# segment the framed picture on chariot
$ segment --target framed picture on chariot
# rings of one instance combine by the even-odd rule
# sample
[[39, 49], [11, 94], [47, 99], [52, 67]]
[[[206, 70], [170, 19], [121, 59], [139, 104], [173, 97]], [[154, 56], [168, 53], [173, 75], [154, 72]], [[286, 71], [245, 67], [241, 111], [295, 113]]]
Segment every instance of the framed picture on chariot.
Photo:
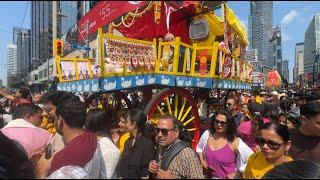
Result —
[[76, 79], [80, 80], [83, 79], [87, 79], [92, 78], [92, 71], [90, 62], [86, 60], [77, 60], [75, 61], [76, 63], [78, 78]]
[[58, 70], [59, 74], [59, 78], [60, 82], [63, 82], [76, 80], [76, 66], [74, 60], [60, 60], [59, 63]]

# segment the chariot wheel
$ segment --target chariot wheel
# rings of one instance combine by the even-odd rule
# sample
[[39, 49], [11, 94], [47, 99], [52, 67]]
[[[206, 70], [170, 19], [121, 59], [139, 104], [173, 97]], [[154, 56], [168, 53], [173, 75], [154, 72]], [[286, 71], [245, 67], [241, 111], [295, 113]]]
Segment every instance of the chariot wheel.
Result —
[[113, 92], [100, 92], [94, 93], [87, 98], [86, 103], [87, 104], [91, 103], [93, 100], [98, 101], [99, 101], [100, 106], [103, 110], [107, 112], [108, 116], [111, 120], [114, 126], [117, 126], [117, 122], [120, 114], [124, 114], [122, 113], [128, 110], [126, 109], [131, 109], [132, 107], [131, 101], [128, 99], [127, 94], [121, 91], [115, 91]]
[[188, 132], [189, 136], [192, 140], [192, 146], [194, 150], [200, 138], [200, 120], [197, 106], [192, 96], [188, 90], [181, 88], [165, 88], [156, 93], [152, 98], [147, 105], [145, 109], [145, 114], [147, 115], [148, 119], [151, 123], [151, 124], [156, 125], [158, 121], [160, 116], [167, 114], [172, 115], [182, 122], [185, 128]]

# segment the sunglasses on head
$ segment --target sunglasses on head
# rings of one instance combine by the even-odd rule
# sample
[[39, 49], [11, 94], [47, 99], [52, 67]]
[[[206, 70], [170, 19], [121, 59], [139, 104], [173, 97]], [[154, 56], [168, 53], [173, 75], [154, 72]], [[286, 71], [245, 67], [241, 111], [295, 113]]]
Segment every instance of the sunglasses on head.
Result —
[[220, 124], [222, 126], [226, 126], [227, 124], [227, 122], [217, 120], [216, 118], [214, 121], [214, 122], [216, 125]]
[[266, 144], [267, 144], [270, 149], [274, 150], [278, 150], [281, 146], [282, 144], [286, 144], [284, 143], [279, 143], [281, 144], [272, 141], [266, 140], [262, 138], [257, 138], [256, 140], [260, 147], [263, 147], [265, 143]]
[[155, 131], [157, 136], [158, 135], [160, 131], [163, 136], [167, 136], [169, 132], [170, 131], [176, 129], [174, 128], [170, 129], [158, 128], [156, 126]]

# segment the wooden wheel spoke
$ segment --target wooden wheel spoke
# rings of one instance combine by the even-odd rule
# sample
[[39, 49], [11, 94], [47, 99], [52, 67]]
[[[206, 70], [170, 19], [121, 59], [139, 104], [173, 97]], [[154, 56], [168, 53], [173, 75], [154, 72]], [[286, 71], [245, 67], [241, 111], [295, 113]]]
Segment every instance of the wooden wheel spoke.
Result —
[[180, 120], [182, 123], [187, 116], [192, 108], [192, 106], [190, 106], [187, 110], [183, 117], [180, 119]]
[[189, 132], [192, 131], [196, 131], [196, 128], [191, 128], [186, 130]]
[[149, 120], [151, 123], [156, 125], [158, 123], [159, 119], [157, 118], [153, 118]]
[[178, 119], [181, 119], [182, 114], [186, 103], [186, 99], [184, 99], [181, 109], [179, 115]]
[[178, 113], [178, 95], [176, 95], [175, 102], [175, 117], [177, 117]]
[[193, 117], [192, 117], [183, 124], [185, 127], [187, 125], [195, 119], [194, 115]]
[[169, 97], [166, 97], [166, 101], [168, 109], [170, 115], [172, 115], [172, 113], [171, 106], [169, 101]]
[[164, 113], [160, 107], [158, 105], [157, 108], [161, 114], [162, 115], [164, 115]]

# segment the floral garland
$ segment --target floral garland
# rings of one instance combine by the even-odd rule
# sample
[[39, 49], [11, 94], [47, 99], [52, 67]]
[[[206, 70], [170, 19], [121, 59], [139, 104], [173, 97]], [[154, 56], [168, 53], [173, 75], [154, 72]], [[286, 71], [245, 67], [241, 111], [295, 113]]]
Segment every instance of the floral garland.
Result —
[[39, 128], [40, 128], [44, 129], [48, 131], [54, 135], [56, 132], [56, 128], [55, 130], [54, 124], [49, 122], [46, 117], [44, 117], [41, 124], [40, 124]]

